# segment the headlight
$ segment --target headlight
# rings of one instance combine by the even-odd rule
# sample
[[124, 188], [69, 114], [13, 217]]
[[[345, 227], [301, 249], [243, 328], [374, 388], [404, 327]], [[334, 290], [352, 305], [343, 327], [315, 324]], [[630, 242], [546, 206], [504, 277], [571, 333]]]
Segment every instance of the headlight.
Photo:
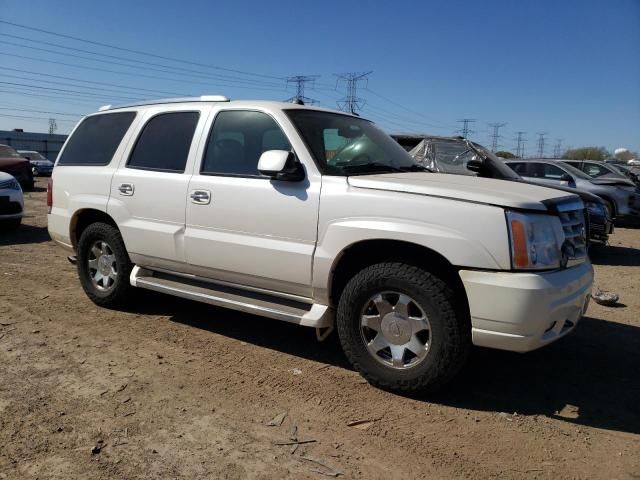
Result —
[[14, 179], [8, 184], [8, 188], [14, 190], [21, 190], [21, 187], [18, 181]]
[[559, 268], [561, 257], [562, 227], [558, 218], [554, 216], [537, 214], [529, 214], [507, 211], [506, 216], [510, 235], [512, 268], [517, 269], [530, 270]]
[[605, 209], [603, 204], [594, 202], [586, 202], [586, 206], [588, 211], [590, 214], [599, 215], [604, 215], [605, 213]]

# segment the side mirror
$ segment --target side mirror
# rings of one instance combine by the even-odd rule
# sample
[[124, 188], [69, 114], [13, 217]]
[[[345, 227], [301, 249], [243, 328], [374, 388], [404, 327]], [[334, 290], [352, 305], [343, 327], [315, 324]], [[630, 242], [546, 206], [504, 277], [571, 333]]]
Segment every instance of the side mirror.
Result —
[[258, 162], [258, 171], [262, 174], [275, 180], [288, 181], [300, 181], [304, 179], [304, 170], [293, 152], [282, 150], [269, 150], [262, 153]]
[[481, 169], [483, 165], [483, 162], [479, 160], [475, 159], [468, 161], [465, 167], [469, 170], [476, 173], [480, 172]]

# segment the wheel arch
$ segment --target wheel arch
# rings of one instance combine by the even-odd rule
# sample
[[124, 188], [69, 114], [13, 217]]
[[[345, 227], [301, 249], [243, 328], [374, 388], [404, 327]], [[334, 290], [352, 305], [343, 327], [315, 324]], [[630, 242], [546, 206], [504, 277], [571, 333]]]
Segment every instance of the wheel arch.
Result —
[[333, 305], [337, 305], [342, 291], [350, 279], [357, 273], [368, 266], [381, 262], [392, 261], [397, 261], [417, 266], [437, 276], [448, 284], [462, 303], [467, 315], [469, 311], [468, 302], [462, 281], [458, 273], [458, 268], [441, 254], [425, 246], [401, 240], [383, 239], [369, 239], [356, 242], [343, 249], [332, 265], [328, 286], [329, 299]]
[[118, 229], [118, 227], [114, 219], [104, 211], [91, 208], [84, 208], [76, 211], [73, 215], [70, 224], [69, 238], [70, 238], [74, 249], [77, 248], [78, 242], [85, 229], [90, 225], [97, 222], [106, 223]]

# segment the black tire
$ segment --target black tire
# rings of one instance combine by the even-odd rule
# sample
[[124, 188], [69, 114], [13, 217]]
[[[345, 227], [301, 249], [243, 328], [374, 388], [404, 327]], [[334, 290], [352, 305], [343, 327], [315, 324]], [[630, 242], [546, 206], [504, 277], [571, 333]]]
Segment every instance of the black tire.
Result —
[[[371, 384], [386, 390], [408, 393], [434, 391], [452, 379], [464, 365], [471, 348], [471, 329], [468, 315], [455, 299], [454, 291], [438, 277], [416, 266], [396, 262], [375, 264], [361, 271], [352, 278], [345, 288], [339, 301], [336, 321], [338, 333], [343, 350], [354, 368]], [[391, 290], [411, 296], [427, 315], [431, 327], [429, 352], [423, 361], [413, 367], [401, 370], [382, 364], [368, 350], [361, 331], [360, 322], [361, 313], [369, 299], [377, 293]]]
[[19, 228], [21, 224], [22, 218], [18, 218], [16, 219], [4, 220], [0, 221], [0, 229], [7, 231], [13, 231]]
[[[116, 307], [125, 305], [132, 291], [129, 278], [133, 266], [130, 260], [121, 235], [118, 229], [111, 225], [104, 223], [93, 223], [86, 228], [82, 234], [78, 243], [77, 254], [77, 268], [81, 284], [88, 297], [96, 304], [103, 307]], [[115, 257], [117, 276], [109, 290], [101, 290], [93, 283], [89, 265], [90, 252], [92, 247], [97, 241], [105, 241], [109, 246]]]

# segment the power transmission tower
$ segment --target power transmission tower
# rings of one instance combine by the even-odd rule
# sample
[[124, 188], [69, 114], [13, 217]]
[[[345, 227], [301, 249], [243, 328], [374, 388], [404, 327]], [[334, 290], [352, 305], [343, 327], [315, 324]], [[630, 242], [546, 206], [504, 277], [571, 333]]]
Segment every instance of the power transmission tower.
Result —
[[371, 74], [372, 71], [367, 72], [356, 72], [339, 74], [335, 74], [337, 78], [336, 89], [340, 83], [346, 84], [347, 95], [336, 102], [340, 110], [356, 114], [358, 110], [361, 110], [365, 103], [365, 100], [357, 96], [357, 89], [360, 84], [364, 83], [365, 87], [368, 81], [367, 76]]
[[524, 158], [525, 156], [525, 145], [526, 140], [523, 136], [528, 132], [522, 131], [518, 131], [517, 134], [517, 140], [516, 138], [517, 143], [516, 156], [520, 158]]
[[554, 147], [554, 158], [560, 158], [562, 155], [562, 145], [563, 139], [557, 139], [556, 143]]
[[55, 118], [50, 118], [49, 121], [49, 134], [54, 134], [57, 130], [57, 122]]
[[466, 118], [465, 119], [457, 120], [458, 123], [462, 123], [463, 127], [458, 131], [464, 138], [468, 138], [471, 134], [475, 133], [475, 130], [470, 129], [470, 125], [476, 121], [476, 119]]
[[492, 152], [494, 152], [495, 153], [498, 149], [499, 144], [498, 142], [501, 137], [501, 135], [499, 135], [499, 129], [507, 125], [505, 124], [507, 123], [490, 123], [489, 126], [493, 128], [492, 139]]
[[538, 137], [537, 144], [538, 148], [537, 152], [538, 158], [544, 158], [545, 138], [544, 138], [547, 133], [548, 132], [539, 132], [537, 133]]
[[297, 75], [286, 78], [287, 86], [291, 84], [295, 84], [296, 88], [296, 94], [285, 101], [290, 102], [295, 102], [299, 101], [304, 103], [312, 105], [318, 103], [316, 99], [309, 98], [305, 96], [305, 85], [310, 84], [312, 89], [316, 79], [319, 78], [319, 75]]

